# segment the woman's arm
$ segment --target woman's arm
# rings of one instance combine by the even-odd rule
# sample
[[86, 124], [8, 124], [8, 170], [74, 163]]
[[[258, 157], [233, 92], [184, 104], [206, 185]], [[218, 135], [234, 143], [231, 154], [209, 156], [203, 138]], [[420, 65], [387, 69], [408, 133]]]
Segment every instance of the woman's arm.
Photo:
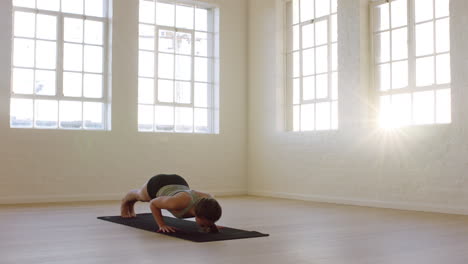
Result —
[[175, 232], [174, 228], [166, 225], [163, 218], [161, 211], [161, 209], [172, 210], [177, 210], [185, 207], [181, 206], [181, 202], [183, 203], [185, 202], [181, 201], [179, 197], [175, 197], [163, 196], [162, 197], [158, 197], [150, 201], [150, 208], [153, 216], [155, 220], [159, 227], [158, 233], [159, 232]]

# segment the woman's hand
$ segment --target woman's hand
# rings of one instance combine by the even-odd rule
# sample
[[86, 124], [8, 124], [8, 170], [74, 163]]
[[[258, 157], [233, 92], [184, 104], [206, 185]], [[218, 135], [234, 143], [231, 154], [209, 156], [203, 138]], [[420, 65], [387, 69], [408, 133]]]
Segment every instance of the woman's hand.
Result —
[[156, 232], [165, 233], [171, 233], [176, 232], [176, 229], [170, 226], [165, 225], [161, 225], [158, 231]]
[[150, 203], [150, 208], [152, 212], [153, 218], [154, 216], [155, 221], [159, 227], [158, 231], [156, 232], [163, 233], [169, 233], [176, 232], [175, 228], [168, 226], [165, 224], [164, 219], [162, 215], [161, 210], [157, 205], [157, 201], [161, 198], [154, 198]]

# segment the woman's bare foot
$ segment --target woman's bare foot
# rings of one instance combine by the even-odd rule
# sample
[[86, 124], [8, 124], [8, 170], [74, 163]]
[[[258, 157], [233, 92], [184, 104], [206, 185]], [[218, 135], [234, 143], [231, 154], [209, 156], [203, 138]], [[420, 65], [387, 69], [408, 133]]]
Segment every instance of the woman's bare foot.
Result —
[[134, 208], [135, 202], [131, 202], [129, 203], [128, 204], [128, 211], [131, 218], [135, 218], [136, 216], [136, 214]]
[[131, 218], [132, 216], [132, 214], [131, 214], [128, 202], [126, 200], [122, 200], [121, 207], [121, 217], [124, 218]]
[[121, 207], [121, 217], [126, 218], [132, 218], [136, 217], [136, 212], [135, 214], [134, 206], [137, 201], [147, 202], [151, 200], [146, 190], [146, 184], [140, 189], [138, 189], [130, 190], [127, 194], [122, 200]]

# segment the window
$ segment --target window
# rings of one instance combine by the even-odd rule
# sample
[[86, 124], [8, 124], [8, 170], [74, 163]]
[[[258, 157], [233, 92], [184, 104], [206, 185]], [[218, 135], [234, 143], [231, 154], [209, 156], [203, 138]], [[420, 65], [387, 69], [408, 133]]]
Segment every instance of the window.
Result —
[[390, 128], [414, 125], [451, 123], [450, 53], [449, 0], [394, 0], [392, 1], [378, 1], [372, 4], [374, 65], [374, 81], [379, 97], [379, 119], [381, 127]]
[[334, 130], [338, 128], [338, 58], [337, 43], [338, 39], [337, 32], [337, 0], [292, 0], [286, 3], [287, 19], [286, 26], [288, 34], [286, 39], [287, 57], [288, 107], [290, 130], [297, 131]]
[[138, 121], [138, 131], [157, 132], [202, 133], [218, 133], [217, 122], [217, 87], [215, 82], [217, 78], [216, 62], [217, 54], [217, 40], [215, 17], [216, 8], [185, 3], [144, 0], [140, 0], [139, 49]]
[[103, 0], [13, 0], [13, 42], [10, 126], [14, 128], [73, 129], [100, 130], [106, 129], [106, 61], [107, 51], [106, 42], [107, 19], [105, 15], [108, 4]]

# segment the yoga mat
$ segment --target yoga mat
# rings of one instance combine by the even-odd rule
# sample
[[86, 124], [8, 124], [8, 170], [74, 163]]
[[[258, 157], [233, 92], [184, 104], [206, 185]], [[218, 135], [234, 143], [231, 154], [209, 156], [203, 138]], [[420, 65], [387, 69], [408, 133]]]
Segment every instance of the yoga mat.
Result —
[[198, 226], [194, 221], [190, 221], [164, 216], [164, 220], [166, 224], [177, 229], [177, 232], [173, 233], [157, 233], [158, 227], [151, 213], [145, 213], [143, 214], [137, 214], [137, 218], [123, 218], [119, 216], [108, 216], [98, 217], [98, 219], [120, 224], [169, 236], [183, 239], [195, 242], [206, 242], [227, 240], [269, 236], [270, 235], [252, 231], [248, 231], [226, 227], [218, 226], [219, 233], [206, 233], [199, 230]]

